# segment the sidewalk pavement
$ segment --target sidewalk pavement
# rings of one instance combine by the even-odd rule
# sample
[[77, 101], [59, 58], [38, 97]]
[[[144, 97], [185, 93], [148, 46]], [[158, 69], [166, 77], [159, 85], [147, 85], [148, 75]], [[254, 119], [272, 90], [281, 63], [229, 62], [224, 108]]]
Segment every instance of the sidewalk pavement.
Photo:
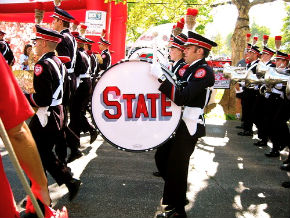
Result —
[[[207, 119], [207, 135], [199, 141], [190, 161], [188, 181], [188, 191], [187, 196], [190, 202], [186, 208], [189, 218], [254, 218], [290, 218], [290, 189], [281, 188], [281, 182], [290, 180], [288, 173], [279, 169], [282, 159], [286, 159], [288, 151], [284, 150], [280, 158], [268, 158], [263, 154], [270, 149], [271, 144], [266, 148], [261, 148], [254, 146], [252, 137], [240, 136], [236, 134], [241, 130], [234, 128], [241, 123], [237, 121], [228, 121], [213, 119]], [[86, 155], [70, 164], [75, 176], [80, 178], [83, 183], [77, 196], [72, 202], [68, 201], [66, 186], [58, 187], [50, 176], [49, 185], [54, 208], [60, 208], [66, 204], [70, 217], [127, 218], [153, 218], [161, 209], [160, 203], [163, 189], [163, 182], [161, 178], [155, 177], [151, 173], [156, 170], [154, 159], [154, 151], [143, 153], [135, 153], [120, 151], [107, 143], [100, 137], [91, 145], [89, 145], [89, 136], [85, 135], [82, 138], [82, 150]], [[12, 186], [15, 197], [19, 207], [25, 195], [9, 163], [7, 155], [4, 155], [3, 159], [9, 179], [13, 181]]]

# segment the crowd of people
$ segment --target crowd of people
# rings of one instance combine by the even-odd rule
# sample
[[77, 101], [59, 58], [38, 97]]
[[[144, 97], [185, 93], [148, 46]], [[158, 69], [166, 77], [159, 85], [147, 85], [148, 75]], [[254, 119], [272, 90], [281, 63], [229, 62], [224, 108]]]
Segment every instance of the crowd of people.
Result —
[[[90, 143], [94, 142], [98, 135], [98, 131], [88, 120], [86, 114], [96, 80], [100, 73], [111, 66], [111, 58], [109, 49], [110, 43], [103, 34], [98, 43], [102, 54], [95, 54], [91, 49], [94, 42], [81, 34], [70, 30], [70, 23], [75, 19], [69, 13], [55, 6], [52, 23], [46, 26], [26, 24], [25, 28], [19, 24], [0, 25], [0, 34], [1, 52], [5, 59], [0, 55], [1, 66], [6, 72], [0, 75], [5, 78], [5, 87], [13, 93], [0, 105], [11, 104], [14, 110], [0, 110], [6, 128], [16, 149], [26, 145], [32, 149], [22, 154], [23, 165], [31, 182], [32, 191], [40, 202], [48, 208], [51, 202], [48, 194], [46, 173], [49, 172], [58, 185], [65, 184], [69, 192], [69, 201], [73, 200], [77, 194], [81, 184], [81, 180], [74, 178], [67, 164], [79, 158], [83, 155], [80, 149], [80, 134], [88, 132], [90, 136]], [[172, 64], [169, 68], [174, 76], [176, 83], [172, 83], [165, 75], [159, 62], [153, 57], [150, 73], [160, 83], [159, 90], [176, 104], [184, 108], [181, 121], [176, 130], [176, 134], [156, 150], [155, 160], [158, 170], [157, 174], [163, 178], [164, 184], [162, 203], [165, 207], [163, 212], [157, 215], [157, 218], [166, 218], [170, 217], [183, 218], [187, 217], [185, 206], [188, 202], [186, 197], [188, 170], [190, 157], [194, 151], [198, 139], [206, 135], [205, 126], [204, 109], [208, 103], [215, 81], [214, 72], [205, 60], [216, 43], [192, 31], [193, 26], [189, 22], [187, 35], [173, 31], [169, 43], [169, 53]], [[273, 144], [273, 150], [265, 155], [269, 157], [276, 157], [280, 155], [279, 151], [289, 145], [290, 133], [286, 122], [289, 118], [289, 102], [285, 96], [285, 84], [276, 84], [270, 88], [265, 86], [263, 92], [258, 92], [264, 88], [257, 85], [246, 85], [241, 83], [243, 89], [238, 89], [242, 105], [242, 129], [241, 136], [253, 136], [253, 123], [257, 126], [260, 140], [254, 145], [265, 146], [270, 139]], [[265, 46], [261, 53], [258, 47], [252, 44], [248, 44], [245, 58], [247, 70], [251, 70], [255, 74], [258, 63], [263, 62], [265, 66], [276, 67], [270, 59], [276, 53]], [[17, 61], [20, 69], [33, 70], [34, 74], [33, 84], [35, 92], [22, 94], [14, 79], [8, 66], [13, 67]], [[7, 203], [0, 204], [0, 208], [5, 205], [5, 210], [0, 209], [0, 217], [4, 216], [11, 217], [18, 216], [8, 183], [5, 179], [5, 183], [2, 188], [6, 189]], [[277, 68], [286, 72], [289, 64], [289, 55], [277, 50], [275, 61]], [[26, 140], [30, 141], [23, 146], [13, 140], [13, 135], [18, 133], [25, 129]], [[198, 10], [189, 9], [186, 15], [194, 22]], [[3, 38], [8, 31], [17, 34], [21, 32], [21, 36]], [[280, 169], [289, 171], [289, 156]], [[34, 159], [33, 166], [24, 164], [28, 157]], [[34, 213], [29, 199], [27, 205], [27, 212]], [[32, 46], [34, 64], [30, 66], [29, 61]], [[28, 129], [24, 121], [32, 116]], [[0, 172], [4, 179], [3, 167], [0, 167]], [[24, 42], [13, 41], [24, 37]], [[38, 109], [34, 115], [31, 106]], [[282, 186], [289, 187], [289, 182], [285, 182]], [[29, 43], [32, 38], [33, 46]], [[2, 214], [3, 210], [8, 214]]]
[[[268, 35], [264, 35], [264, 45], [261, 51], [260, 51], [258, 46], [248, 43], [244, 59], [237, 64], [238, 67], [246, 67], [247, 72], [255, 74], [257, 79], [263, 82], [255, 82], [251, 84], [245, 84], [245, 81], [242, 81], [237, 84], [236, 92], [237, 98], [241, 103], [242, 107], [242, 118], [241, 116], [242, 125], [236, 127], [244, 130], [238, 133], [238, 135], [243, 136], [253, 136], [253, 125], [256, 125], [259, 140], [254, 143], [255, 146], [264, 147], [268, 145], [268, 141], [272, 143], [272, 150], [264, 155], [269, 158], [280, 157], [280, 152], [290, 146], [290, 135], [287, 122], [289, 121], [290, 115], [290, 101], [287, 97], [286, 88], [286, 83], [279, 79], [279, 76], [290, 76], [289, 63], [290, 59], [290, 55], [279, 50], [281, 37], [276, 37], [276, 52], [267, 46]], [[286, 171], [290, 171], [290, 154], [287, 159], [285, 159], [279, 169]], [[276, 78], [272, 76], [271, 83], [269, 83], [267, 74], [272, 72], [278, 76]], [[281, 185], [286, 188], [290, 187], [290, 181], [286, 181]]]

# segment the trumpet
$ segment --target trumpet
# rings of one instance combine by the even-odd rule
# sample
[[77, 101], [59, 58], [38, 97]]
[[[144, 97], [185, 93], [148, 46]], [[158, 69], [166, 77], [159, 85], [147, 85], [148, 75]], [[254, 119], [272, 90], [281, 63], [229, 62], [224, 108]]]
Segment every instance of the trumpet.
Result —
[[237, 82], [245, 80], [246, 77], [248, 72], [245, 67], [235, 67], [227, 65], [224, 65], [223, 73], [225, 78], [230, 79], [231, 79], [232, 82]]

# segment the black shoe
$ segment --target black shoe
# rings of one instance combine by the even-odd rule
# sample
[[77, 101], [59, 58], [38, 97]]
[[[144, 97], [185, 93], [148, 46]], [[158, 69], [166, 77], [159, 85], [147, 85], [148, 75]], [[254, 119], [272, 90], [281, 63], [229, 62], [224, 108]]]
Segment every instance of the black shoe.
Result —
[[286, 188], [290, 188], [290, 182], [288, 180], [287, 182], [283, 182], [282, 185], [282, 187]]
[[97, 130], [93, 130], [90, 134], [90, 138], [91, 136], [90, 140], [90, 144], [92, 144], [97, 138], [98, 134], [99, 134]]
[[235, 128], [239, 129], [243, 129], [243, 126], [236, 126]]
[[261, 140], [259, 141], [254, 143], [255, 147], [256, 146], [262, 147], [267, 146], [267, 141]]
[[270, 151], [269, 153], [265, 153], [265, 156], [270, 157], [279, 157], [280, 155], [281, 154], [277, 151], [272, 151], [274, 150]]
[[187, 218], [187, 216], [185, 212], [183, 213], [179, 213], [175, 211], [177, 210], [173, 209], [172, 210], [164, 212], [165, 213], [161, 213], [156, 216], [156, 218]]
[[290, 163], [286, 164], [282, 164], [280, 167], [280, 169], [286, 171], [290, 171]]
[[69, 157], [67, 161], [67, 163], [69, 163], [83, 156], [82, 152], [78, 151], [74, 151], [76, 152], [72, 152]]
[[67, 183], [66, 184], [66, 185], [69, 191], [69, 201], [72, 201], [74, 199], [78, 192], [81, 184], [81, 181], [77, 179], [73, 178]]
[[251, 131], [242, 131], [244, 132], [239, 132], [238, 135], [243, 136], [253, 136], [253, 132]]
[[161, 177], [161, 175], [159, 171], [156, 171], [152, 173], [153, 175], [157, 177]]

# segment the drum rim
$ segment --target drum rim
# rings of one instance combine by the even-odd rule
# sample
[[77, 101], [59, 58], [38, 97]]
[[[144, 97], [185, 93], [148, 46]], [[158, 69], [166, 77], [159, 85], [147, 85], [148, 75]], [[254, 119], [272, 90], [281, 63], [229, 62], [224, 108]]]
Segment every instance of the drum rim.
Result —
[[[110, 140], [106, 137], [104, 135], [100, 130], [98, 127], [98, 126], [95, 121], [92, 110], [93, 110], [92, 105], [90, 110], [92, 123], [99, 132], [99, 135], [107, 142], [111, 145], [119, 150], [136, 153], [139, 153], [152, 151], [156, 149], [164, 144], [171, 139], [172, 139], [176, 132], [176, 131], [180, 124], [182, 119], [183, 109], [181, 111], [178, 123], [176, 126], [176, 128], [174, 130], [166, 140], [160, 144], [155, 146], [155, 147], [148, 149], [140, 150], [136, 150], [124, 148], [117, 145]], [[113, 67], [119, 64], [129, 62], [141, 62], [152, 63], [152, 60], [148, 58], [149, 59], [136, 59], [132, 60], [126, 59], [121, 60], [115, 64], [111, 66], [102, 73], [100, 78], [108, 71], [109, 70]], [[165, 70], [163, 68], [164, 73], [171, 77], [169, 73]], [[91, 102], [92, 102], [93, 97], [93, 93], [92, 95]], [[96, 82], [96, 86], [99, 81], [100, 79], [99, 80]], [[93, 92], [94, 94], [94, 89]]]

